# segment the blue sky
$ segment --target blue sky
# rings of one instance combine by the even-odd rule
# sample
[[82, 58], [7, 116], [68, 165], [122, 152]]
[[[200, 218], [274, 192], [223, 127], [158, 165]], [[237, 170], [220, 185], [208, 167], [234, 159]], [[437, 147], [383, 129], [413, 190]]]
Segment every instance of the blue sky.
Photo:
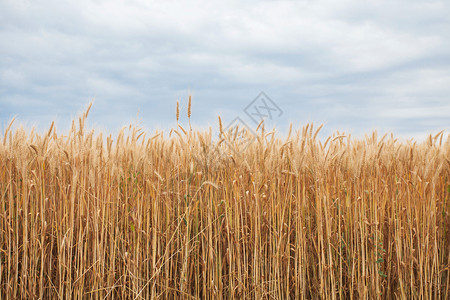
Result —
[[392, 132], [400, 137], [421, 139], [427, 134], [450, 128], [450, 2], [437, 0], [373, 1], [342, 0], [338, 1], [118, 1], [99, 1], [0, 0], [0, 119], [3, 128], [14, 115], [22, 123], [42, 129], [48, 128], [52, 120], [56, 120], [59, 131], [67, 130], [71, 122], [95, 98], [90, 117], [91, 126], [111, 132], [138, 120], [149, 132], [159, 129], [167, 130], [176, 124], [175, 116], [176, 100], [185, 108], [188, 94], [193, 96], [192, 123], [197, 128], [216, 127], [219, 114], [226, 124], [238, 116], [252, 128], [253, 123], [243, 110], [263, 90], [284, 112], [268, 124], [286, 130], [291, 122], [298, 127], [308, 122], [325, 123], [324, 135], [340, 130], [358, 136], [376, 129], [382, 133]]

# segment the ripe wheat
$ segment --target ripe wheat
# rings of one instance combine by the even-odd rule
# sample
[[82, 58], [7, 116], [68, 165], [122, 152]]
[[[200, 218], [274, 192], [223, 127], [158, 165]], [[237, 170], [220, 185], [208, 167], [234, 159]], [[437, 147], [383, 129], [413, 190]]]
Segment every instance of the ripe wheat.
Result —
[[316, 138], [320, 127], [314, 130], [312, 124], [294, 132], [290, 127], [288, 138], [283, 140], [259, 125], [257, 139], [246, 148], [235, 142], [237, 132], [224, 132], [220, 117], [221, 139], [215, 142], [211, 132], [186, 131], [180, 124], [167, 139], [160, 132], [147, 139], [141, 129], [132, 127], [123, 130], [115, 137], [104, 137], [84, 128], [88, 110], [65, 136], [57, 133], [53, 123], [47, 134], [28, 133], [21, 129], [6, 128], [0, 150], [0, 299], [115, 298], [142, 299], [339, 299], [395, 298], [450, 299], [450, 137], [441, 132], [422, 143], [412, 141], [400, 142], [392, 136], [379, 138], [376, 133], [363, 139], [352, 139], [347, 135], [336, 133], [323, 143]]

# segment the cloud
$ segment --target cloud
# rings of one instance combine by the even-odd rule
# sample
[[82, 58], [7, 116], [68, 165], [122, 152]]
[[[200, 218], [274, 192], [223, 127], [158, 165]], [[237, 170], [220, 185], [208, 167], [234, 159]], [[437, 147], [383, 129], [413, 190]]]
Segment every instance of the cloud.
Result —
[[[277, 124], [286, 129], [289, 122], [305, 121], [326, 122], [329, 132], [343, 128], [356, 131], [369, 131], [373, 128], [383, 128], [403, 134], [450, 129], [450, 115], [448, 110], [450, 78], [450, 22], [448, 18], [450, 6], [446, 1], [368, 1], [364, 3], [355, 0], [335, 1], [168, 1], [160, 2], [138, 1], [7, 1], [0, 2], [0, 41], [0, 119], [5, 120], [14, 114], [39, 122], [59, 116], [63, 120], [73, 118], [73, 113], [82, 110], [91, 97], [97, 98], [91, 114], [98, 124], [114, 130], [128, 122], [140, 111], [147, 128], [163, 127], [173, 123], [175, 102], [186, 96], [188, 88], [194, 95], [196, 123], [203, 126], [215, 122], [218, 112], [232, 118], [243, 115], [243, 109], [263, 89], [286, 111]], [[408, 119], [408, 130], [404, 125]]]

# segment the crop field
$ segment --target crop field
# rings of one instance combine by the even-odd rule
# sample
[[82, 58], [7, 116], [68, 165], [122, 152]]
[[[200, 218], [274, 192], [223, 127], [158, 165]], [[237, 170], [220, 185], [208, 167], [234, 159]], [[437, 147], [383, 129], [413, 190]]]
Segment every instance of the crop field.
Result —
[[72, 126], [70, 131], [60, 134], [53, 125], [43, 134], [11, 126], [3, 132], [0, 141], [0, 299], [349, 299], [450, 299], [450, 135], [443, 132], [430, 136], [423, 142], [397, 140], [393, 135], [378, 136], [375, 131], [359, 139], [337, 132], [324, 141], [317, 137], [320, 128], [310, 124], [298, 129], [293, 128], [283, 138], [259, 124], [253, 142], [247, 143], [252, 135], [245, 131], [224, 131], [220, 124], [220, 133], [202, 132], [180, 124], [170, 132], [147, 133], [137, 127], [129, 126], [113, 137], [85, 128], [88, 109]]

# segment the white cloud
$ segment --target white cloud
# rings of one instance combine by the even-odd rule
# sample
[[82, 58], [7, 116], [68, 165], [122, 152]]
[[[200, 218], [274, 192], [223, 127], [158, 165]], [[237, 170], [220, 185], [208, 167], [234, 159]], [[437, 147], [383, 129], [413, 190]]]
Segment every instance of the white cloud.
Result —
[[[395, 119], [419, 119], [436, 117], [435, 127], [450, 127], [445, 117], [448, 112], [450, 77], [450, 20], [450, 4], [446, 1], [307, 1], [145, 1], [41, 1], [5, 0], [0, 3], [0, 80], [0, 117], [5, 118], [12, 113], [26, 109], [17, 101], [35, 101], [35, 107], [46, 107], [40, 112], [53, 117], [55, 112], [47, 111], [47, 107], [57, 107], [59, 113], [67, 107], [84, 106], [88, 97], [97, 96], [98, 107], [106, 112], [97, 116], [111, 115], [98, 122], [115, 126], [119, 121], [124, 122], [140, 108], [154, 114], [146, 121], [148, 126], [170, 123], [175, 99], [189, 87], [195, 92], [199, 107], [208, 107], [211, 111], [201, 111], [199, 123], [215, 120], [215, 113], [222, 111], [241, 113], [245, 103], [252, 100], [261, 89], [277, 97], [278, 104], [289, 108], [285, 113], [286, 122], [307, 115], [309, 120], [328, 121], [331, 126], [369, 129], [378, 124], [387, 124], [394, 130], [403, 126]], [[369, 114], [370, 123], [364, 121], [363, 114]], [[107, 107], [121, 108], [112, 112]]]

